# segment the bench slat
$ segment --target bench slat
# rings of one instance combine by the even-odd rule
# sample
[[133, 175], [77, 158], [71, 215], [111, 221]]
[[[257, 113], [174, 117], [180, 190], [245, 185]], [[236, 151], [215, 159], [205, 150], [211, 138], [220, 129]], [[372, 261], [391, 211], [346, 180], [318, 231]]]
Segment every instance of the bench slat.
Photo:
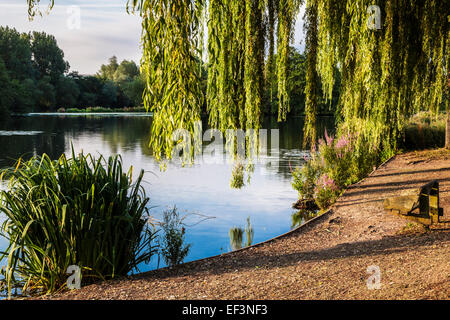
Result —
[[384, 208], [387, 210], [397, 210], [402, 214], [407, 214], [411, 211], [419, 207], [419, 195], [411, 195], [409, 196], [403, 196], [393, 197], [389, 198], [384, 201]]

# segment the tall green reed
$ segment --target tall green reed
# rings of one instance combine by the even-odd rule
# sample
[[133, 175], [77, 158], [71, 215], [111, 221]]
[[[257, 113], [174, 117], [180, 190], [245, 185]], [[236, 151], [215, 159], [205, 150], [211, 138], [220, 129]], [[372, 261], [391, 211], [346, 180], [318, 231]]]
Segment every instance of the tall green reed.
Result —
[[65, 288], [67, 277], [66, 271], [69, 265], [78, 265], [81, 269], [83, 283], [126, 275], [137, 268], [141, 262], [148, 262], [156, 250], [152, 245], [156, 233], [146, 206], [149, 200], [141, 184], [144, 173], [142, 169], [135, 183], [132, 183], [132, 168], [125, 174], [120, 156], [110, 157], [106, 160], [102, 155], [96, 160], [92, 155], [80, 153], [77, 157], [72, 149], [72, 158], [68, 159], [63, 155], [56, 161], [50, 159], [48, 155], [36, 156], [27, 161], [18, 160], [16, 167], [1, 170], [0, 180], [9, 180], [7, 189], [1, 192], [0, 212], [7, 216], [0, 229], [0, 234], [10, 241], [5, 251], [0, 253], [0, 262], [6, 259], [7, 264], [2, 273], [10, 296], [12, 288], [20, 286], [26, 292], [50, 293]]

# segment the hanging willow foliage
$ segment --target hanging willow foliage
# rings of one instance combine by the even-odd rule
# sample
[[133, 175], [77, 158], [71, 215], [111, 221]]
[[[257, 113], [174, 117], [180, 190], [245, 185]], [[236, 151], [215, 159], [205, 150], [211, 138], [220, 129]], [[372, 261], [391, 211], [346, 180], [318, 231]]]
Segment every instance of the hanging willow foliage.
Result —
[[[28, 15], [30, 20], [32, 20], [35, 16], [37, 14], [41, 16], [42, 16], [42, 13], [38, 8], [40, 1], [41, 0], [27, 0], [28, 8]], [[49, 0], [48, 8], [47, 9], [47, 13], [53, 8], [54, 4], [54, 0]]]
[[[264, 83], [270, 83], [276, 63], [279, 107], [279, 120], [284, 120], [289, 109], [289, 98], [287, 84], [289, 47], [297, 14], [303, 0], [129, 0], [129, 6], [141, 14], [143, 51], [142, 68], [148, 77], [144, 100], [146, 107], [154, 112], [151, 143], [157, 160], [164, 154], [170, 157], [174, 144], [171, 136], [179, 127], [194, 132], [195, 122], [200, 119], [200, 107], [204, 99], [200, 86], [200, 73], [203, 19], [207, 9], [208, 15], [208, 70], [207, 103], [210, 125], [221, 130], [241, 128], [245, 130], [259, 128]], [[331, 98], [337, 68], [341, 76], [340, 99], [338, 116], [342, 119], [340, 130], [358, 134], [360, 141], [370, 141], [374, 147], [383, 148], [386, 157], [395, 151], [399, 134], [406, 119], [419, 108], [436, 111], [444, 104], [448, 109], [448, 99], [443, 99], [449, 63], [448, 52], [449, 41], [448, 0], [307, 0], [306, 18], [308, 66], [306, 94], [306, 113], [305, 140], [314, 144], [316, 136], [315, 123], [320, 80], [325, 98]], [[366, 9], [375, 4], [381, 9], [381, 30], [369, 30], [367, 22], [372, 13]], [[30, 16], [34, 15], [39, 0], [28, 0]], [[269, 58], [264, 61], [267, 39], [269, 43]], [[273, 57], [276, 45], [276, 61]]]
[[236, 129], [245, 127], [245, 89], [244, 85], [245, 71], [245, 36], [246, 32], [245, 27], [246, 9], [244, 1], [234, 0], [211, 0], [209, 5], [208, 30], [208, 75], [207, 98], [207, 107], [209, 114], [210, 126], [220, 129], [223, 133], [227, 129]]
[[264, 21], [265, 1], [259, 0], [211, 0], [209, 4], [208, 43], [208, 50], [209, 54], [207, 104], [211, 126], [215, 127], [221, 130], [243, 128], [258, 129], [260, 125], [260, 117], [263, 91], [264, 87], [264, 68], [265, 28]]
[[141, 70], [147, 75], [147, 83], [144, 94], [144, 104], [147, 110], [153, 111], [152, 133], [150, 142], [156, 159], [160, 160], [163, 155], [171, 159], [174, 146], [173, 135], [177, 129], [186, 129], [194, 135], [196, 122], [200, 120], [200, 109], [203, 102], [203, 96], [200, 85], [201, 73], [200, 45], [202, 32], [204, 4], [202, 0], [189, 1], [179, 0], [133, 0], [128, 3], [132, 9], [140, 13], [142, 20], [142, 33], [143, 55], [141, 62]]
[[[443, 100], [446, 83], [446, 73], [449, 67], [448, 42], [449, 25], [447, 20], [448, 10], [448, 1], [418, 0], [348, 0], [344, 1], [326, 0], [309, 0], [317, 9], [317, 29], [309, 21], [308, 32], [315, 33], [310, 35], [310, 39], [317, 37], [317, 50], [313, 47], [309, 54], [315, 55], [315, 67], [322, 80], [324, 95], [330, 99], [334, 81], [334, 69], [338, 67], [341, 73], [340, 104], [339, 114], [342, 119], [341, 130], [358, 134], [360, 140], [370, 141], [374, 147], [381, 147], [385, 158], [395, 152], [398, 138], [403, 125], [408, 117], [419, 109], [436, 111], [444, 104], [448, 109], [448, 100]], [[307, 90], [307, 114], [310, 114], [311, 126], [305, 126], [305, 133], [311, 139], [314, 134], [313, 125], [313, 118], [316, 90]], [[369, 5], [377, 5], [381, 10], [381, 30], [370, 30], [367, 26], [367, 21], [374, 13], [367, 9]], [[314, 86], [314, 78], [308, 78], [308, 87]]]
[[274, 102], [273, 101], [273, 84], [275, 77], [275, 30], [276, 20], [278, 9], [278, 1], [272, 0], [267, 0], [267, 27], [268, 51], [268, 55], [266, 67], [266, 83], [269, 94], [268, 98], [270, 103]]
[[288, 61], [290, 44], [293, 34], [295, 23], [295, 18], [297, 17], [300, 6], [303, 1], [297, 0], [279, 0], [278, 7], [278, 31], [277, 62], [278, 97], [279, 103], [278, 121], [282, 121], [286, 120], [286, 116], [290, 109], [290, 105], [287, 80], [288, 82]]
[[[177, 129], [186, 129], [191, 133], [195, 133], [195, 123], [200, 120], [200, 109], [204, 98], [200, 87], [202, 55], [204, 16], [208, 13], [208, 79], [206, 99], [210, 125], [224, 132], [228, 129], [259, 129], [263, 95], [265, 83], [272, 83], [275, 68], [277, 72], [279, 107], [279, 120], [284, 120], [289, 109], [289, 99], [287, 86], [289, 46], [291, 41], [296, 17], [302, 0], [148, 0], [128, 0], [127, 9], [139, 13], [142, 19], [142, 34], [143, 56], [141, 63], [141, 68], [148, 78], [143, 99], [146, 108], [154, 113], [152, 128], [151, 144], [155, 157], [160, 161], [164, 155], [170, 159], [174, 146], [173, 135]], [[28, 0], [30, 16], [35, 13], [40, 0]], [[266, 67], [265, 54], [267, 25], [269, 29], [269, 58]], [[275, 43], [275, 27], [277, 23], [277, 60], [274, 59]]]
[[314, 148], [317, 136], [316, 129], [316, 123], [318, 91], [319, 84], [317, 71], [316, 71], [318, 38], [317, 40], [317, 4], [314, 0], [310, 0], [307, 5], [305, 14], [306, 40], [307, 64], [306, 80], [305, 95], [306, 99], [305, 104], [305, 113], [304, 136], [303, 144], [305, 148], [309, 143], [312, 148]]
[[245, 23], [246, 27], [245, 60], [244, 66], [245, 70], [244, 78], [245, 98], [245, 115], [246, 121], [245, 128], [250, 129], [259, 130], [260, 126], [260, 115], [264, 86], [264, 45], [265, 33], [263, 21], [264, 9], [265, 0], [246, 0], [246, 18]]

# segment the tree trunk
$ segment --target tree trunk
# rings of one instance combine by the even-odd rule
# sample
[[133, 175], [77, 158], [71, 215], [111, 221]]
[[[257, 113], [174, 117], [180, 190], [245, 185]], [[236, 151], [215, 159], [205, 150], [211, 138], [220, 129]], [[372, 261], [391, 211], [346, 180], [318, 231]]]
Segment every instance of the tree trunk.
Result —
[[445, 147], [448, 149], [450, 149], [450, 110], [448, 110], [447, 113], [446, 130]]

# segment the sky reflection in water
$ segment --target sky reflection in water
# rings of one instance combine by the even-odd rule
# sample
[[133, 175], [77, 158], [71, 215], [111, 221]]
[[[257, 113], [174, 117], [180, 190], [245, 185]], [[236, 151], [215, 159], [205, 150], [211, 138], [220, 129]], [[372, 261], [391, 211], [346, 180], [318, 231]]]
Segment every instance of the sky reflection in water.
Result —
[[[63, 152], [70, 153], [71, 142], [76, 152], [83, 151], [107, 157], [113, 154], [121, 154], [126, 170], [133, 164], [135, 176], [143, 168], [146, 172], [143, 184], [150, 199], [151, 214], [157, 219], [162, 219], [162, 212], [175, 205], [181, 214], [196, 213], [200, 215], [191, 215], [184, 221], [189, 225], [186, 229], [186, 241], [192, 244], [190, 252], [185, 261], [189, 261], [231, 251], [229, 229], [236, 226], [244, 228], [249, 216], [254, 230], [254, 244], [266, 240], [290, 230], [293, 222], [292, 216], [296, 211], [290, 207], [297, 198], [297, 193], [292, 189], [290, 169], [301, 165], [303, 161], [303, 154], [301, 150], [303, 118], [290, 119], [287, 123], [280, 124], [273, 120], [265, 121], [263, 128], [280, 128], [280, 150], [274, 150], [268, 155], [262, 155], [255, 165], [250, 182], [240, 189], [233, 189], [229, 186], [233, 167], [230, 163], [211, 163], [211, 156], [203, 155], [206, 161], [198, 162], [191, 166], [181, 167], [176, 164], [169, 164], [166, 171], [160, 171], [160, 165], [156, 163], [148, 147], [151, 117], [106, 115], [88, 116], [35, 115], [24, 117], [14, 117], [0, 125], [0, 132], [8, 132], [12, 134], [0, 135], [0, 142], [3, 147], [0, 156], [0, 167], [12, 165], [18, 157], [46, 153], [56, 160]], [[148, 265], [142, 265], [141, 271], [151, 270], [157, 266], [156, 256]], [[328, 130], [332, 128], [333, 120], [329, 118], [321, 120], [321, 132], [326, 124]], [[6, 246], [4, 239], [0, 239], [0, 249]], [[204, 216], [215, 217], [203, 221]], [[12, 131], [20, 131], [16, 136]], [[26, 130], [34, 134], [25, 134]], [[163, 266], [162, 258], [159, 267]]]

